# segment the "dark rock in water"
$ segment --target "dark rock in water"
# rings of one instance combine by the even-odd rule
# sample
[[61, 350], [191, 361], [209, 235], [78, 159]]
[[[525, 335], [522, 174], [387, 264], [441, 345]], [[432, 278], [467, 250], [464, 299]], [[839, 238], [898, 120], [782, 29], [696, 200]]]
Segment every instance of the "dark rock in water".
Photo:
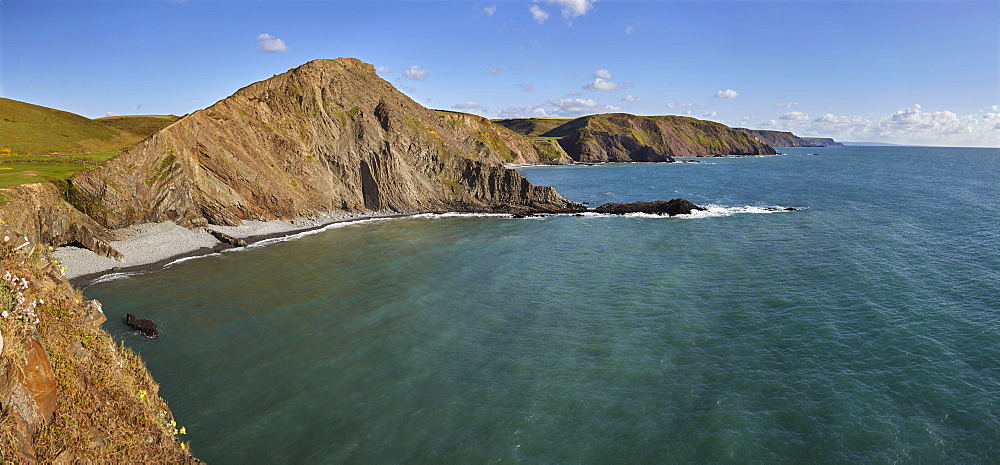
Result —
[[643, 213], [673, 216], [684, 214], [689, 214], [693, 211], [703, 211], [707, 209], [698, 206], [687, 200], [682, 198], [665, 201], [661, 200], [650, 202], [644, 201], [640, 201], [628, 203], [608, 203], [600, 206], [593, 211], [598, 213], [611, 214]]
[[220, 241], [226, 243], [235, 247], [243, 247], [247, 246], [247, 242], [245, 240], [226, 234], [220, 232], [215, 230], [207, 229], [207, 231]]
[[127, 313], [126, 318], [126, 325], [150, 338], [158, 338], [158, 329], [156, 324], [152, 320], [135, 317], [135, 314]]
[[765, 209], [765, 210], [773, 212], [788, 211], [799, 211], [799, 209], [791, 207], [769, 207]]

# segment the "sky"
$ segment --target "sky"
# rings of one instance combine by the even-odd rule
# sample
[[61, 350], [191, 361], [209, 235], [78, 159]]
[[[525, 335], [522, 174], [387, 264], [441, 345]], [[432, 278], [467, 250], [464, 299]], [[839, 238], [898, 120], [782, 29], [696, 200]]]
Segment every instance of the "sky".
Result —
[[491, 118], [536, 117], [573, 117], [598, 113], [623, 112], [644, 115], [686, 115], [739, 127], [792, 131], [801, 136], [920, 145], [1000, 147], [1000, 1], [926, 0], [644, 0], [406, 0], [329, 1], [171, 0], [0, 0], [0, 96], [94, 117], [134, 114], [186, 114], [206, 107], [244, 87], [318, 58], [354, 57], [374, 65], [382, 77], [426, 107], [475, 113]]

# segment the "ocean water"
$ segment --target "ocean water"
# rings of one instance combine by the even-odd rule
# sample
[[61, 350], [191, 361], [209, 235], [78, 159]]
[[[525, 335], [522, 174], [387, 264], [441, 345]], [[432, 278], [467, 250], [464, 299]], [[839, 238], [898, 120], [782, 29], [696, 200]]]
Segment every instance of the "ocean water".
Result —
[[[537, 184], [552, 185], [571, 200], [594, 203], [684, 197], [711, 209], [693, 218], [571, 216], [519, 219], [491, 216], [418, 217], [353, 224], [288, 241], [183, 262], [156, 273], [99, 283], [84, 293], [103, 302], [109, 320], [104, 327], [144, 358], [197, 455], [210, 463], [676, 463], [680, 462], [759, 463], [989, 463], [1000, 454], [1000, 149], [885, 147], [783, 149], [789, 155], [701, 160], [695, 163], [523, 168], [522, 173]], [[161, 339], [144, 340], [121, 323], [126, 311], [158, 321]], [[801, 208], [796, 212], [765, 212], [771, 206]]]

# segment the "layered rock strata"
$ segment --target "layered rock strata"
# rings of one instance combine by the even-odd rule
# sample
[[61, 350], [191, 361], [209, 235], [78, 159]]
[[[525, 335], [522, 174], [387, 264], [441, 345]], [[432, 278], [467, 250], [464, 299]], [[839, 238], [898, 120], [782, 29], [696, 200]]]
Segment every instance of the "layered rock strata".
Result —
[[582, 117], [561, 126], [549, 132], [566, 135], [558, 142], [573, 160], [579, 162], [670, 162], [676, 157], [689, 157], [776, 154], [773, 148], [747, 133], [738, 131], [719, 123], [680, 116], [640, 116], [617, 113]]
[[518, 173], [505, 169], [497, 152], [448, 119], [414, 102], [376, 75], [374, 67], [354, 59], [317, 60], [242, 89], [206, 109], [192, 113], [129, 149], [101, 167], [73, 178], [70, 201], [107, 227], [171, 220], [187, 226], [238, 225], [244, 220], [291, 218], [331, 211], [364, 212], [467, 211], [508, 212], [552, 212], [582, 209], [580, 205], [565, 200], [549, 187], [533, 186]]

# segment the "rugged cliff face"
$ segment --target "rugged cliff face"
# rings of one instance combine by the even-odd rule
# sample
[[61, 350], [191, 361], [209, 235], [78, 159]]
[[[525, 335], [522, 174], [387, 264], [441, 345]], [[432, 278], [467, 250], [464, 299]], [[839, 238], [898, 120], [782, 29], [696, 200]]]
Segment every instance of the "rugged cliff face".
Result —
[[572, 159], [579, 162], [626, 162], [633, 161], [654, 162], [673, 161], [673, 157], [686, 157], [771, 154], [777, 153], [771, 147], [752, 136], [719, 123], [678, 116], [639, 116], [618, 113], [582, 117], [565, 124], [549, 132], [566, 134], [559, 142]]
[[120, 227], [136, 223], [172, 220], [185, 225], [215, 224], [236, 225], [247, 219], [289, 218], [329, 211], [367, 212], [454, 211], [492, 211], [503, 212], [558, 211], [582, 208], [562, 198], [552, 188], [533, 186], [517, 173], [503, 168], [500, 156], [484, 142], [475, 139], [449, 119], [419, 105], [376, 75], [374, 67], [356, 59], [317, 60], [239, 90], [232, 96], [185, 117], [129, 149], [100, 168], [75, 176], [70, 193], [73, 203], [105, 226]]
[[73, 245], [89, 249], [102, 256], [118, 259], [122, 256], [107, 243], [112, 239], [107, 230], [63, 200], [60, 196], [56, 186], [50, 183], [35, 183], [19, 185], [0, 190], [4, 202], [0, 207], [0, 219], [14, 230], [21, 232], [33, 243], [57, 247], [65, 245]]
[[188, 445], [182, 443], [165, 402], [157, 394], [158, 388], [137, 355], [119, 347], [99, 326], [106, 320], [98, 301], [83, 301], [80, 293], [73, 289], [48, 251], [6, 225], [0, 225], [0, 265], [4, 266], [0, 284], [0, 458], [11, 463], [194, 463]]
[[843, 144], [835, 141], [831, 138], [805, 138], [799, 137], [790, 132], [766, 130], [755, 130], [743, 128], [734, 128], [737, 130], [751, 134], [763, 142], [773, 147], [815, 147], [842, 146]]
[[501, 125], [479, 116], [465, 113], [440, 111], [437, 111], [449, 121], [478, 141], [484, 144], [506, 162], [520, 164], [566, 164], [574, 162], [554, 139], [535, 138], [531, 140]]

